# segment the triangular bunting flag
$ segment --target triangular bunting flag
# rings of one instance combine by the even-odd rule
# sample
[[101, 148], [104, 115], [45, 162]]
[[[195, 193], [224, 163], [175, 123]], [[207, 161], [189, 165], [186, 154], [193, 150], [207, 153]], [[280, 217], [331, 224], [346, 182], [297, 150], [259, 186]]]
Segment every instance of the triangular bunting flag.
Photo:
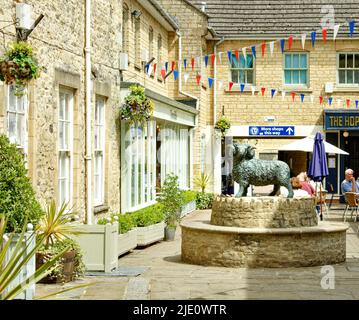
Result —
[[196, 77], [197, 85], [200, 85], [201, 75], [199, 74], [198, 73]]
[[340, 27], [339, 23], [338, 25], [334, 25], [333, 30], [333, 41], [335, 41]]
[[311, 33], [312, 47], [314, 47], [316, 36], [316, 32], [314, 31], [312, 32]]
[[184, 67], [186, 71], [187, 65], [187, 59], [184, 59]]
[[192, 70], [194, 70], [195, 60], [196, 59], [192, 58], [191, 61]]
[[174, 61], [172, 61], [171, 69], [172, 71], [176, 68], [175, 67], [176, 62]]
[[265, 42], [261, 44], [261, 49], [262, 57], [264, 57], [265, 50], [266, 46], [266, 43]]
[[264, 96], [265, 91], [265, 87], [262, 87], [261, 90], [262, 96]]
[[276, 89], [271, 89], [271, 98], [273, 98], [276, 92]]
[[147, 75], [149, 71], [149, 64], [146, 64], [145, 67], [145, 71]]
[[286, 95], [286, 91], [283, 90], [282, 93], [282, 102], [284, 100]]
[[178, 77], [178, 71], [177, 70], [173, 70], [174, 80], [176, 81]]
[[229, 59], [229, 65], [230, 63], [231, 65], [232, 55], [231, 51], [227, 51], [228, 61]]
[[302, 48], [304, 51], [305, 48], [306, 34], [302, 34], [301, 37]]
[[241, 82], [240, 87], [240, 92], [243, 92], [244, 90], [245, 84], [242, 84]]
[[253, 46], [251, 48], [254, 58], [255, 60], [256, 58], [256, 48], [257, 47]]
[[229, 91], [231, 91], [234, 84], [233, 82], [229, 82]]
[[201, 64], [201, 57], [199, 56], [200, 57], [196, 57], [196, 62], [197, 66], [199, 66], [200, 68]]
[[205, 67], [207, 67], [208, 63], [208, 55], [206, 55], [204, 59], [205, 63]]
[[270, 52], [270, 53], [272, 57], [274, 50], [275, 41], [271, 41], [273, 42], [269, 42]]
[[214, 66], [215, 62], [216, 56], [215, 54], [212, 54], [211, 57], [212, 66]]
[[184, 78], [185, 84], [186, 84], [189, 78], [189, 74], [188, 73], [184, 73]]
[[246, 51], [247, 48], [245, 47], [246, 48], [242, 48], [242, 53], [245, 60], [246, 60], [246, 54], [247, 56]]
[[329, 106], [333, 105], [332, 104], [333, 99], [334, 98], [330, 97], [329, 96], [328, 101]]
[[291, 93], [292, 100], [294, 103], [295, 97], [295, 92], [291, 92], [290, 95]]
[[251, 86], [252, 96], [254, 96], [256, 88], [255, 86]]
[[211, 89], [213, 82], [213, 78], [208, 78], [209, 89], [210, 87]]
[[349, 23], [349, 36], [352, 37], [353, 35], [355, 25], [355, 21], [353, 20], [352, 19]]
[[356, 108], [358, 108], [359, 102], [359, 100], [355, 100], [355, 104]]
[[327, 35], [327, 30], [328, 29], [324, 28], [322, 30], [323, 44], [326, 45]]
[[323, 101], [323, 97], [321, 95], [319, 98], [320, 105], [322, 105]]
[[280, 39], [280, 45], [282, 54], [284, 52], [284, 48], [285, 40], [284, 39]]
[[153, 70], [154, 74], [156, 73], [157, 65], [157, 64], [156, 62], [153, 66]]
[[239, 52], [236, 48], [235, 53], [237, 64], [239, 61]]
[[221, 89], [223, 85], [223, 81], [222, 80], [218, 80], [217, 84], [218, 82], [218, 90], [220, 90]]
[[300, 96], [301, 101], [303, 104], [304, 100], [305, 94], [301, 93]]
[[350, 106], [350, 99], [346, 99], [346, 104], [348, 109]]
[[289, 51], [291, 49], [293, 42], [293, 37], [291, 34], [288, 39], [288, 45]]
[[165, 78], [166, 72], [164, 68], [161, 69], [161, 74], [162, 78]]
[[310, 97], [311, 102], [313, 105], [314, 101], [314, 95], [311, 94]]
[[168, 62], [165, 62], [165, 70], [167, 73], [168, 67]]

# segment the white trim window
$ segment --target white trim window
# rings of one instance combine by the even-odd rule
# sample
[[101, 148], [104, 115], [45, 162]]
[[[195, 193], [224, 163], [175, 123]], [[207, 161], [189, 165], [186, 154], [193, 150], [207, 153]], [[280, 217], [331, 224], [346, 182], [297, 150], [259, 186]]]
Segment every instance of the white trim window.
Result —
[[354, 53], [338, 53], [337, 64], [338, 71], [337, 75], [338, 79], [337, 80], [339, 85], [359, 86], [359, 52]]
[[253, 54], [246, 54], [246, 58], [244, 58], [243, 54], [239, 54], [239, 60], [238, 62], [236, 56], [233, 52], [232, 54], [231, 63], [231, 81], [235, 83], [250, 84], [254, 84], [254, 63]]
[[126, 122], [122, 122], [121, 135], [122, 140], [121, 147], [121, 175], [122, 211], [124, 212], [137, 210], [155, 202], [156, 192], [156, 124], [154, 121], [150, 121], [143, 127], [137, 125], [131, 126]]
[[284, 53], [284, 85], [291, 85], [308, 86], [308, 53]]
[[58, 206], [60, 206], [64, 203], [68, 204], [70, 208], [72, 202], [72, 168], [73, 146], [73, 92], [64, 89], [60, 89], [59, 96], [59, 107], [58, 130]]
[[104, 169], [105, 147], [105, 98], [100, 96], [96, 96], [95, 112], [94, 127], [94, 187], [94, 205], [96, 206], [104, 204]]
[[28, 139], [27, 124], [27, 95], [19, 96], [14, 95], [14, 86], [8, 86], [7, 105], [7, 134], [10, 142], [16, 144], [18, 148], [22, 150], [23, 154], [27, 155], [27, 143]]

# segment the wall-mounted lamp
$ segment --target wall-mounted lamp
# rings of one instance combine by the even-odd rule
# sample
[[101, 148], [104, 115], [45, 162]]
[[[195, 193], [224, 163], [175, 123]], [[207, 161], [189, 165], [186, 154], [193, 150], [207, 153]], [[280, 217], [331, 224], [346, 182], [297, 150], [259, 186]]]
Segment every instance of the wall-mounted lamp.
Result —
[[343, 133], [343, 137], [346, 138], [349, 136], [349, 132], [348, 131], [344, 131]]
[[133, 10], [135, 11], [132, 11], [131, 15], [135, 18], [137, 19], [141, 16], [142, 12], [138, 10]]

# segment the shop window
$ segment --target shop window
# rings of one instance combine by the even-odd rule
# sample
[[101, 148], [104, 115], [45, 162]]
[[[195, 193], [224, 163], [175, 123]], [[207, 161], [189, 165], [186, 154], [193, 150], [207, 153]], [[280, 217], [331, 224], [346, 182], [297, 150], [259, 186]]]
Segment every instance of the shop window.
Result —
[[239, 56], [239, 61], [237, 61], [236, 55], [232, 53], [231, 64], [231, 81], [235, 83], [252, 84], [254, 84], [254, 62], [253, 55], [251, 54], [247, 54], [245, 59], [242, 53]]
[[284, 56], [284, 85], [308, 85], [308, 78], [307, 76], [308, 72], [308, 62], [307, 64], [308, 56], [306, 53], [286, 53]]
[[338, 80], [339, 84], [348, 85], [359, 85], [359, 53], [341, 53], [339, 54], [338, 55]]

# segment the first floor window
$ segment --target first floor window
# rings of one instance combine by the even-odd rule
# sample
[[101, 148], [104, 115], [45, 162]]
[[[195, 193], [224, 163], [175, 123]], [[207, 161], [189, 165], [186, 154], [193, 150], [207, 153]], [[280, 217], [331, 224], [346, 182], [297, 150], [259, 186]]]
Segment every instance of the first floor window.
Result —
[[16, 96], [14, 93], [14, 89], [13, 85], [8, 87], [7, 114], [7, 134], [10, 142], [15, 144], [26, 154], [27, 130], [27, 116], [26, 118], [27, 110], [27, 99], [26, 95], [20, 96]]
[[240, 53], [238, 61], [236, 55], [232, 53], [231, 62], [231, 81], [235, 83], [252, 84], [254, 84], [254, 66], [253, 55], [251, 54], [247, 54], [245, 59], [242, 53], [241, 55]]
[[340, 53], [338, 57], [338, 76], [339, 84], [352, 85], [359, 85], [359, 53]]
[[308, 71], [307, 54], [305, 53], [286, 53], [284, 56], [285, 61], [284, 62], [284, 84], [289, 85], [307, 85], [307, 75]]

